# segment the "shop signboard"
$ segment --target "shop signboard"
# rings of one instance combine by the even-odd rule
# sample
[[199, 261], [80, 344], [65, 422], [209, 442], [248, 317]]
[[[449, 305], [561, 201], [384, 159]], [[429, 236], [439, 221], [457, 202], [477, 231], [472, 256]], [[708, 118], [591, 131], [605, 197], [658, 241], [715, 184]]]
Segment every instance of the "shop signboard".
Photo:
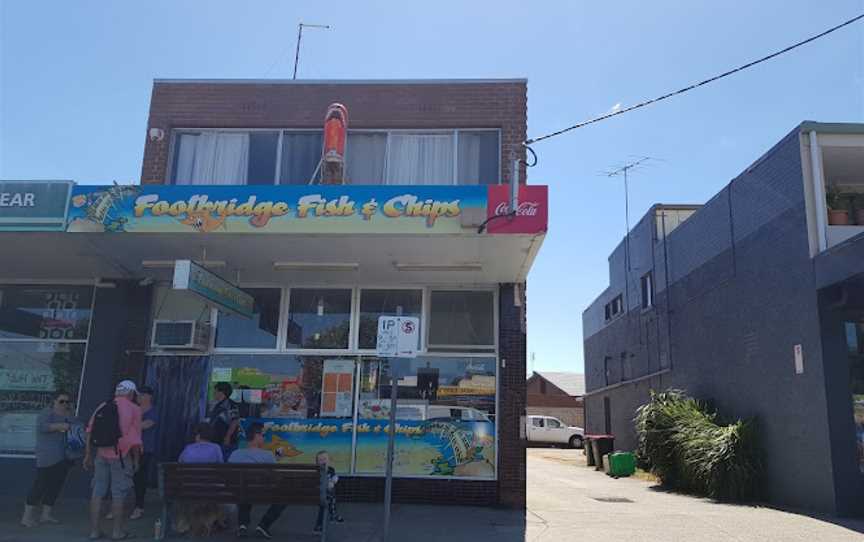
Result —
[[63, 231], [65, 227], [70, 194], [73, 183], [69, 181], [10, 181], [0, 181], [0, 231]]
[[489, 218], [487, 233], [541, 233], [546, 231], [546, 186], [520, 186], [520, 206], [515, 214], [493, 219], [508, 212], [508, 187], [503, 185], [436, 185], [432, 186], [368, 185], [168, 185], [82, 186], [74, 186], [69, 206], [67, 232], [245, 234], [327, 233], [344, 234], [448, 234], [477, 232], [474, 216]]
[[187, 290], [196, 294], [208, 301], [229, 312], [250, 318], [254, 315], [254, 298], [241, 289], [201, 266], [190, 260], [176, 260], [173, 281], [173, 288], [177, 290]]

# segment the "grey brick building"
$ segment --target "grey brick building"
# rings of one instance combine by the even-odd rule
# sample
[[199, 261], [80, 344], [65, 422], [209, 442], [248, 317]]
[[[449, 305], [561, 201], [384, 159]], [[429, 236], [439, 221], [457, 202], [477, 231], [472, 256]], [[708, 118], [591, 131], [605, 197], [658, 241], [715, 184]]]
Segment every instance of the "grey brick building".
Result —
[[[586, 378], [586, 430], [590, 433], [613, 433], [619, 449], [634, 449], [636, 438], [632, 420], [637, 407], [647, 401], [651, 389], [681, 388], [700, 399], [711, 400], [725, 416], [757, 417], [767, 461], [767, 486], [770, 502], [846, 515], [864, 514], [864, 409], [864, 362], [864, 211], [864, 162], [864, 125], [803, 122], [702, 206], [654, 205], [609, 257], [610, 285], [583, 313]], [[825, 201], [839, 196], [833, 206], [846, 208], [845, 218], [831, 215]]]

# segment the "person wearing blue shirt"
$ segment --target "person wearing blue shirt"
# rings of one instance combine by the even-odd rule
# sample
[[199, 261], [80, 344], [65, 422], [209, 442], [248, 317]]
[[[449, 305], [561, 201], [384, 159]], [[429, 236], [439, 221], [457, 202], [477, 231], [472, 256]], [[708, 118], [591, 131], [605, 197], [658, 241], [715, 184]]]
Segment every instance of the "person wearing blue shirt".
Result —
[[[256, 422], [251, 424], [246, 431], [247, 447], [236, 450], [229, 457], [228, 463], [256, 463], [269, 464], [276, 463], [276, 458], [272, 452], [263, 448], [264, 444], [264, 425]], [[270, 526], [275, 522], [285, 509], [286, 505], [274, 505], [270, 506], [256, 528], [256, 533], [263, 538], [271, 539]], [[247, 537], [252, 506], [247, 503], [240, 503], [238, 507], [238, 537]]]

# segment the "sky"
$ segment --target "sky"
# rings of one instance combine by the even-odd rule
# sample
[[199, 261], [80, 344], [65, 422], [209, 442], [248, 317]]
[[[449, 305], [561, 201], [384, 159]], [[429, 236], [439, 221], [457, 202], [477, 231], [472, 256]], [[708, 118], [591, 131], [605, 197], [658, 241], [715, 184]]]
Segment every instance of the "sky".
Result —
[[[152, 79], [157, 78], [291, 78], [297, 23], [330, 24], [331, 30], [305, 30], [299, 78], [462, 78], [527, 77], [529, 138], [676, 89], [777, 50], [863, 12], [864, 0], [729, 0], [725, 2], [686, 0], [619, 0], [528, 3], [508, 0], [415, 2], [218, 1], [150, 0], [145, 2], [0, 0], [0, 179], [71, 179], [84, 184], [139, 181]], [[655, 203], [703, 203], [803, 120], [864, 122], [864, 21], [794, 52], [688, 94], [534, 145], [540, 163], [529, 171], [528, 183], [550, 185], [550, 229], [528, 278], [528, 320], [529, 370], [583, 371], [581, 313], [608, 285], [608, 256], [625, 233], [622, 183], [599, 174], [642, 155], [658, 158], [631, 176], [630, 204], [632, 225]]]

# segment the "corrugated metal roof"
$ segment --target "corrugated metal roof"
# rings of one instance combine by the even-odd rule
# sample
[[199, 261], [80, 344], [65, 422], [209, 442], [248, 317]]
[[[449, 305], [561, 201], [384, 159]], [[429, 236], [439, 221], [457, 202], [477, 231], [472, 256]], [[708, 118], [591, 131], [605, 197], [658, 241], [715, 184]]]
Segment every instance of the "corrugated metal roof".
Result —
[[585, 379], [584, 374], [569, 372], [559, 372], [535, 371], [534, 373], [545, 379], [571, 396], [583, 396], [585, 393]]

